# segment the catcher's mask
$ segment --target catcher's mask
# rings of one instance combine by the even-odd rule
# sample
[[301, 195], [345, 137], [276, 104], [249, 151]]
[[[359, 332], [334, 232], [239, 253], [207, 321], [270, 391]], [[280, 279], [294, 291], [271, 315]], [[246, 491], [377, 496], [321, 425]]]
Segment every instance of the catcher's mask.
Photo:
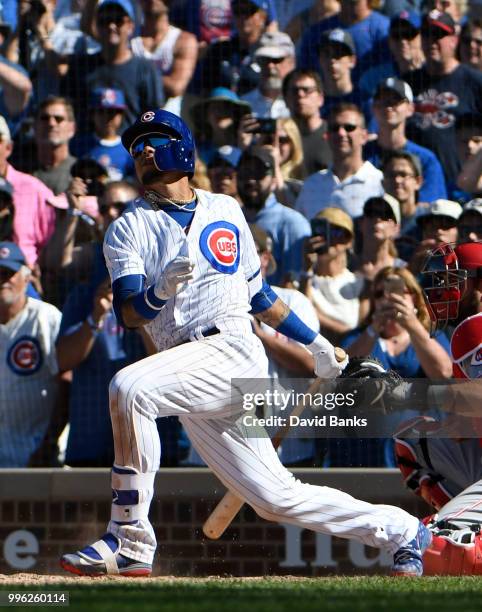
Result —
[[445, 328], [450, 320], [458, 318], [460, 301], [466, 291], [467, 271], [459, 268], [459, 261], [454, 247], [449, 244], [443, 244], [432, 251], [428, 256], [422, 268], [420, 275], [420, 283], [422, 287], [425, 300], [432, 324], [432, 331]]

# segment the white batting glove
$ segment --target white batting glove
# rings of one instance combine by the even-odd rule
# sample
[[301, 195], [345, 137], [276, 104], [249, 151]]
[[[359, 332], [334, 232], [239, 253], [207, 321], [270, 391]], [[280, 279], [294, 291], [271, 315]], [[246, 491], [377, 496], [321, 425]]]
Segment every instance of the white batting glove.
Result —
[[314, 370], [316, 375], [321, 378], [326, 378], [326, 379], [338, 377], [347, 365], [348, 363], [348, 357], [346, 356], [344, 360], [340, 362], [338, 362], [335, 356], [334, 346], [325, 338], [319, 334], [311, 344], [307, 345], [307, 349], [314, 355]]
[[167, 265], [162, 276], [156, 283], [154, 289], [154, 293], [160, 300], [167, 300], [186, 288], [188, 281], [193, 278], [193, 273], [194, 263], [188, 257], [178, 256]]

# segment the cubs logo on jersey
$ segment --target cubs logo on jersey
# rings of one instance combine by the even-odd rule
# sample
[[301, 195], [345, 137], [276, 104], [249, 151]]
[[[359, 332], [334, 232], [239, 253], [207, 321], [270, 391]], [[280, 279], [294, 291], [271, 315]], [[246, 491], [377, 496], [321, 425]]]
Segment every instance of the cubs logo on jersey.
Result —
[[216, 270], [222, 273], [229, 274], [234, 274], [238, 269], [240, 257], [239, 240], [239, 229], [234, 225], [225, 221], [219, 221], [212, 223], [205, 227], [200, 236], [200, 249], [203, 255]]
[[7, 352], [7, 365], [13, 372], [21, 376], [27, 376], [36, 373], [40, 368], [43, 362], [43, 357], [39, 342], [36, 338], [28, 336], [23, 336], [17, 339]]

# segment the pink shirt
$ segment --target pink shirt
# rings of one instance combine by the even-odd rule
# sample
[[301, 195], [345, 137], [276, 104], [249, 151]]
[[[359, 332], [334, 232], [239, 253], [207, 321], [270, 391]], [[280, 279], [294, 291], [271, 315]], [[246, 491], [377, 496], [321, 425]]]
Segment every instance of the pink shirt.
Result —
[[15, 211], [14, 218], [14, 235], [15, 241], [22, 250], [29, 265], [35, 264], [41, 251], [53, 233], [55, 225], [55, 209], [47, 202], [55, 197], [52, 191], [38, 179], [28, 174], [18, 171], [9, 164], [7, 164], [6, 180], [13, 186], [13, 199]]

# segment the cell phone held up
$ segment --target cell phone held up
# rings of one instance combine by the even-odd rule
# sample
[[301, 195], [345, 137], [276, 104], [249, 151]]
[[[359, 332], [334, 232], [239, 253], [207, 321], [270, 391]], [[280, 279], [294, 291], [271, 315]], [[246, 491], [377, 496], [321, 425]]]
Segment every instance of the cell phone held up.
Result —
[[256, 123], [248, 127], [245, 131], [246, 133], [274, 135], [276, 132], [276, 119], [271, 118], [256, 118]]
[[323, 218], [315, 218], [310, 221], [312, 235], [313, 237], [318, 236], [324, 239], [324, 244], [314, 251], [318, 254], [325, 254], [328, 250], [330, 246], [331, 242], [330, 228], [330, 224], [327, 219]]
[[395, 293], [393, 294], [404, 295], [405, 289], [405, 283], [403, 279], [399, 276], [395, 275], [390, 275], [385, 278], [384, 283], [384, 289], [386, 294]]

